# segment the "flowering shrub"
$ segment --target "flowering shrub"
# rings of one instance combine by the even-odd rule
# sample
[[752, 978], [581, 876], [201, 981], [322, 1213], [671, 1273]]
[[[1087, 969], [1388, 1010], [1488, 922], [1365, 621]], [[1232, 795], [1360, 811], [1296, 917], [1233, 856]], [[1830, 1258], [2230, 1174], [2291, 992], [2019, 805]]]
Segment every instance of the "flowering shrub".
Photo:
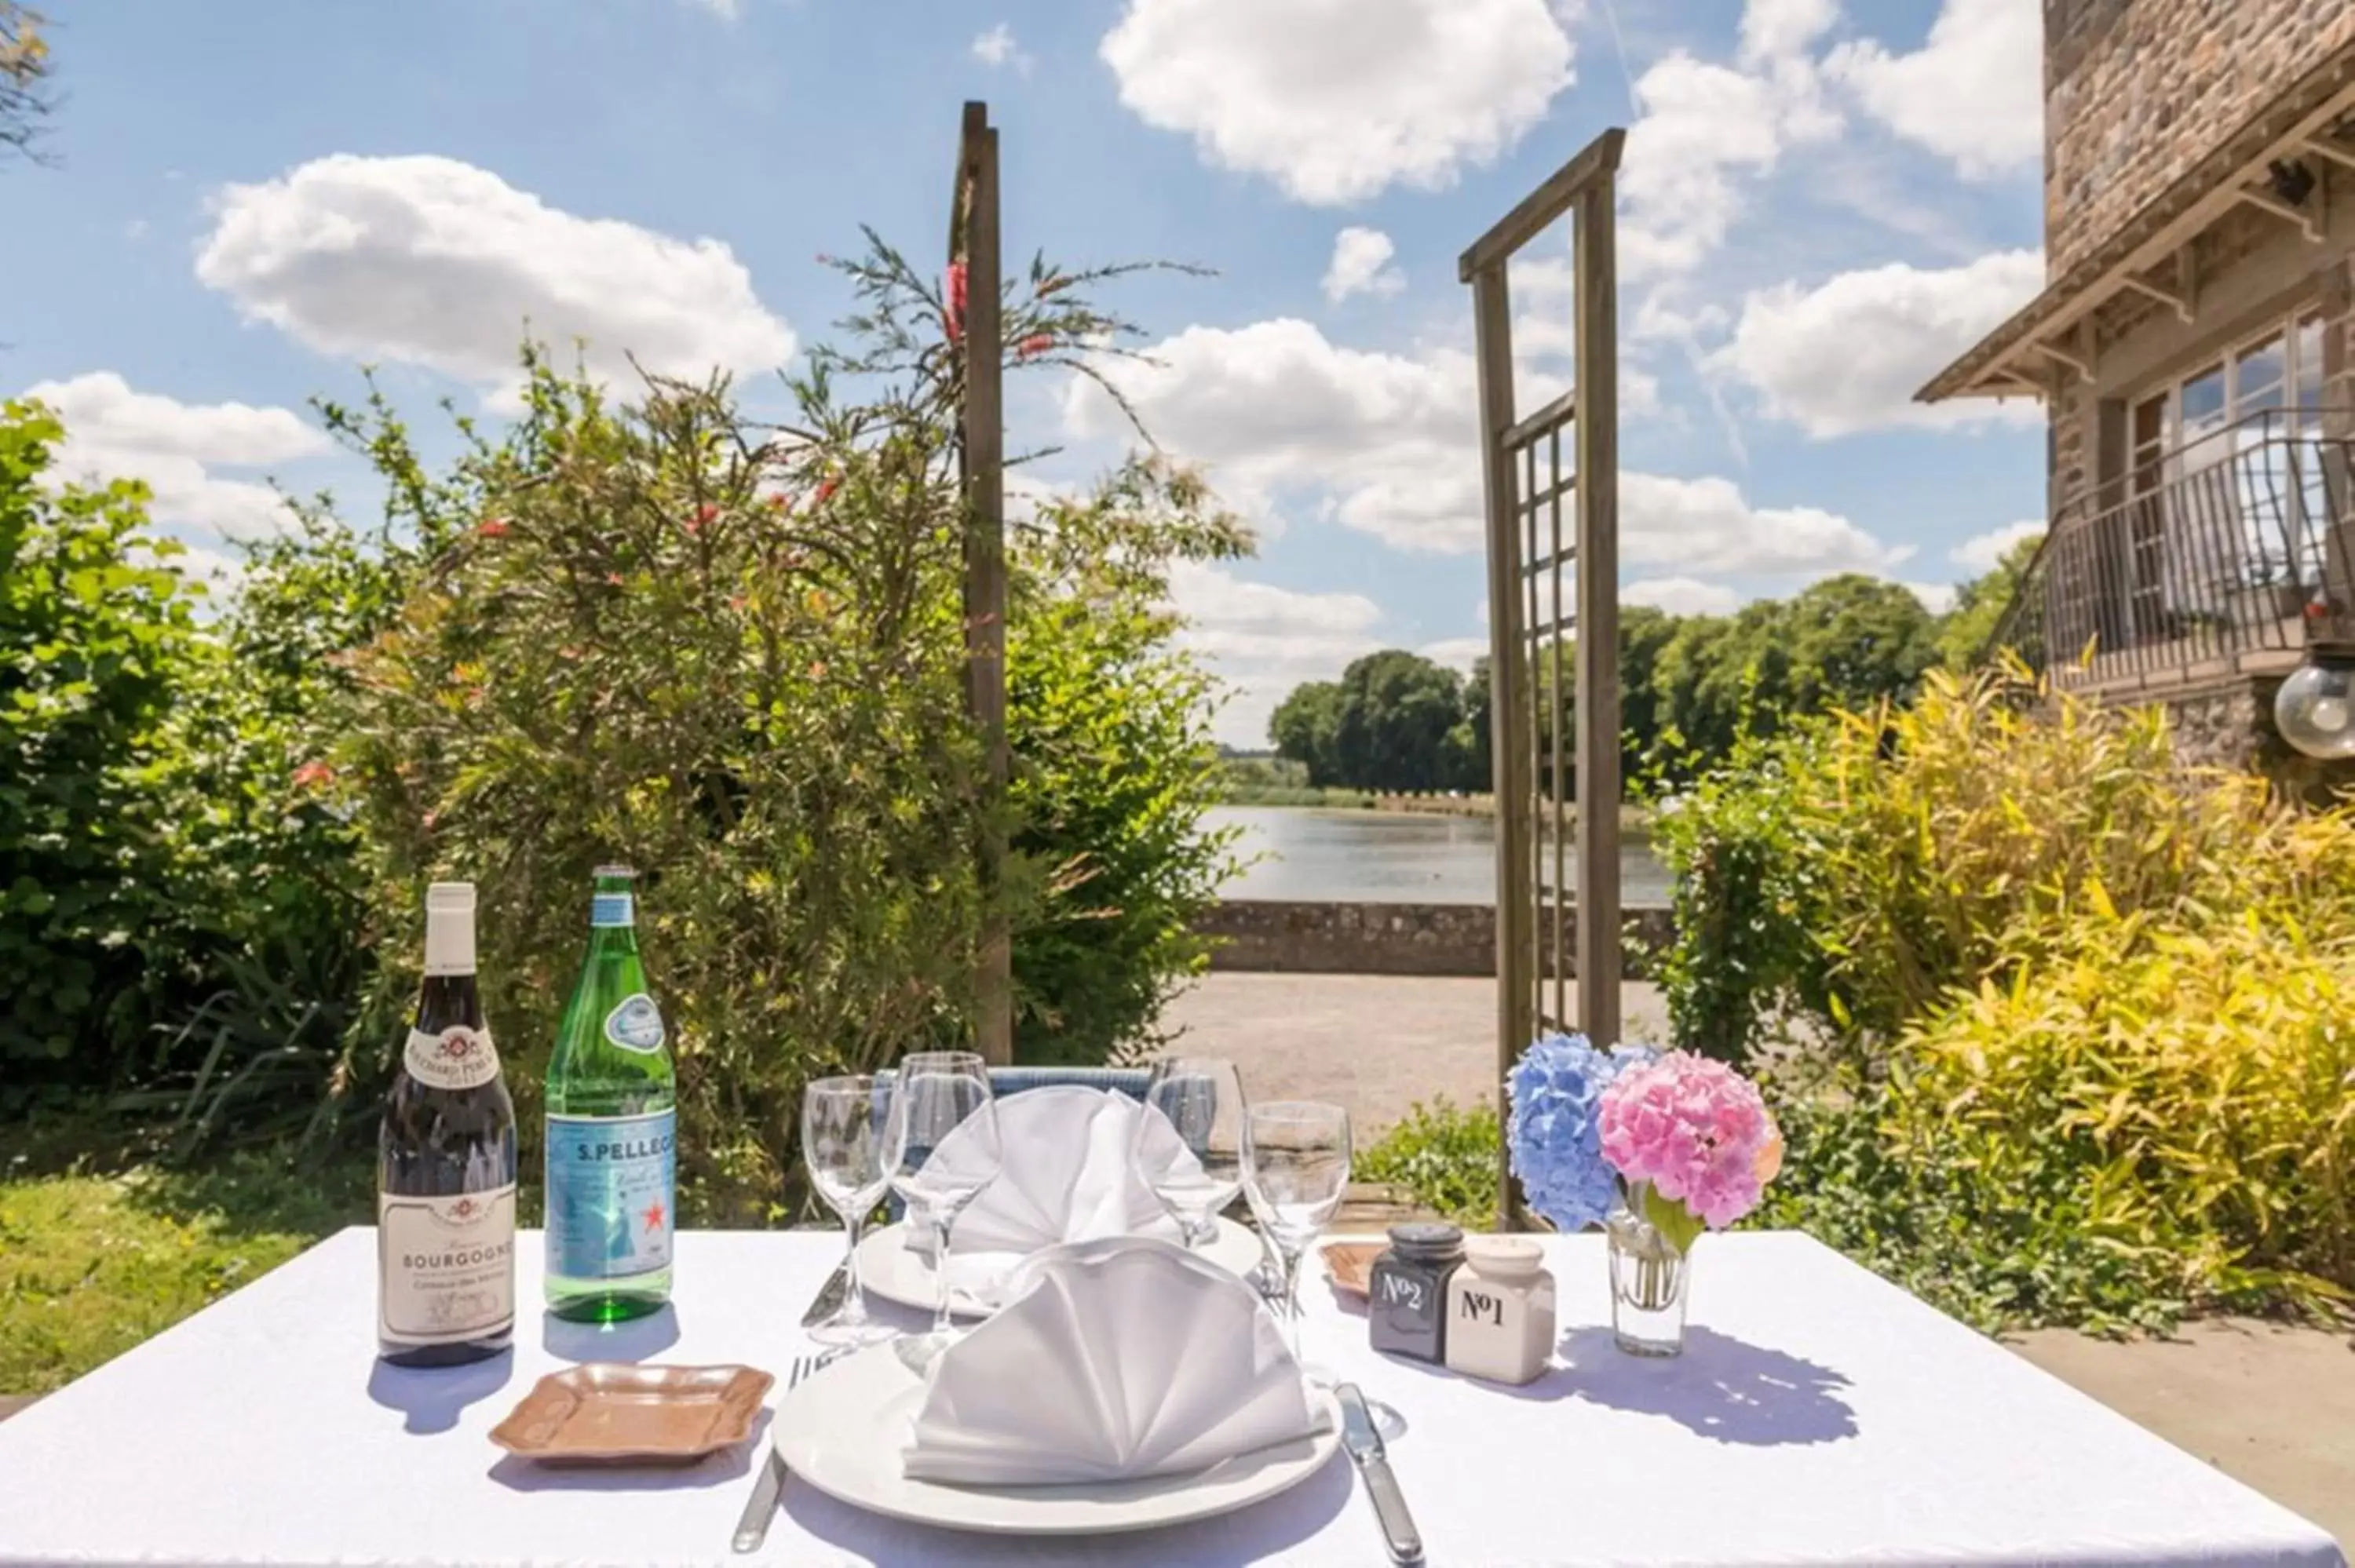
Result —
[[1657, 1054], [1641, 1045], [1619, 1045], [1607, 1052], [1596, 1048], [1583, 1036], [1555, 1033], [1542, 1037], [1522, 1055], [1507, 1080], [1511, 1109], [1507, 1134], [1514, 1171], [1522, 1183], [1530, 1208], [1561, 1231], [1576, 1231], [1600, 1222], [1611, 1210], [1618, 1195], [1617, 1175], [1604, 1160], [1601, 1112], [1604, 1092], [1620, 1075], [1650, 1064]]

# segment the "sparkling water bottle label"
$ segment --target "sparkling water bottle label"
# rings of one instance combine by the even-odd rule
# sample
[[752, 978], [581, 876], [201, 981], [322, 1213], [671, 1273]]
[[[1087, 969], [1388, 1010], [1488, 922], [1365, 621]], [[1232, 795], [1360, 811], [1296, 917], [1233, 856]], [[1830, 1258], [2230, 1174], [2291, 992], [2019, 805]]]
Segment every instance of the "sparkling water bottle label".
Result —
[[675, 1180], [675, 1110], [613, 1118], [550, 1115], [547, 1120], [547, 1234], [549, 1270], [564, 1278], [581, 1280], [622, 1278], [658, 1271], [670, 1266]]
[[514, 1316], [515, 1184], [449, 1197], [413, 1197], [379, 1192], [378, 1209], [379, 1249], [379, 1336], [387, 1342], [420, 1346], [466, 1341], [488, 1336], [510, 1326]]
[[599, 893], [591, 895], [591, 927], [630, 927], [634, 925], [634, 895], [627, 893]]
[[626, 998], [613, 1009], [604, 1021], [603, 1031], [606, 1039], [622, 1049], [650, 1054], [661, 1050], [666, 1039], [665, 1026], [656, 1005], [645, 992], [637, 992]]
[[487, 1084], [499, 1075], [500, 1066], [491, 1032], [455, 1025], [435, 1033], [412, 1029], [404, 1046], [403, 1065], [410, 1077], [420, 1084], [444, 1090], [466, 1090]]

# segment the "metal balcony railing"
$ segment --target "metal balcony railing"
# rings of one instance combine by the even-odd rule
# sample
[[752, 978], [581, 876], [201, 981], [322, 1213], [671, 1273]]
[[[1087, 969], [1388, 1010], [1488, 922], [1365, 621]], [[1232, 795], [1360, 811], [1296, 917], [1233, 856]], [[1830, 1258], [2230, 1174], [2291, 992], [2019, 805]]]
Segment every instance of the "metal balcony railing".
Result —
[[2068, 685], [2149, 684], [2222, 661], [2245, 667], [2293, 659], [2305, 646], [2307, 623], [2355, 609], [2355, 421], [2337, 409], [2262, 414], [2205, 435], [2062, 508], [1989, 643], [2016, 650], [2032, 667]]

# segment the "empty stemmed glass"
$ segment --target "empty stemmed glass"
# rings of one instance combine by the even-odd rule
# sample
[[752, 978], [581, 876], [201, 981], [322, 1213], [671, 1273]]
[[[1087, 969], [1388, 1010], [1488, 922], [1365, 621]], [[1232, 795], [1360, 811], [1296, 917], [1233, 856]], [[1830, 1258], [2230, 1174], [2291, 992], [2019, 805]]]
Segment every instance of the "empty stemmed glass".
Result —
[[874, 1075], [859, 1075], [824, 1078], [808, 1085], [804, 1093], [801, 1115], [801, 1140], [805, 1165], [816, 1192], [844, 1222], [847, 1234], [846, 1290], [839, 1308], [811, 1334], [824, 1343], [861, 1344], [890, 1337], [895, 1330], [868, 1315], [857, 1254], [863, 1226], [889, 1185], [884, 1158], [885, 1104]]
[[[950, 1237], [956, 1216], [998, 1173], [1001, 1151], [991, 1086], [981, 1056], [968, 1052], [915, 1053], [902, 1059], [894, 1081], [886, 1118], [884, 1160], [890, 1186], [930, 1226], [938, 1293], [934, 1323], [929, 1334], [903, 1343], [902, 1355], [913, 1367], [926, 1365], [958, 1337], [951, 1311]], [[958, 1135], [954, 1160], [933, 1160], [933, 1152], [953, 1131]]]
[[1249, 1107], [1245, 1119], [1241, 1167], [1248, 1201], [1275, 1254], [1280, 1271], [1280, 1296], [1288, 1340], [1296, 1360], [1299, 1351], [1297, 1292], [1301, 1256], [1338, 1209], [1348, 1186], [1352, 1150], [1348, 1114], [1342, 1107], [1311, 1102], [1278, 1102]]
[[[1145, 1096], [1146, 1114], [1137, 1118], [1131, 1157], [1141, 1177], [1183, 1228], [1186, 1245], [1200, 1246], [1217, 1237], [1215, 1217], [1240, 1191], [1247, 1106], [1238, 1071], [1231, 1061], [1205, 1057], [1168, 1056], [1156, 1062]], [[1190, 1159], [1178, 1157], [1180, 1145]]]

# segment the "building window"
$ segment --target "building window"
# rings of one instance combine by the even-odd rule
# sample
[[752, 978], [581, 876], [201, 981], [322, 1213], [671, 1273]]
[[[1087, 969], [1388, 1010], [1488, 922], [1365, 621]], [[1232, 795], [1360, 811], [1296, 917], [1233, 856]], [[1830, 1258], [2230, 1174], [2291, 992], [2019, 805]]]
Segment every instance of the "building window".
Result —
[[2125, 545], [2128, 632], [2136, 641], [2180, 635], [2194, 627], [2266, 622], [2296, 611], [2318, 577], [2319, 557], [2308, 519], [2323, 515], [2322, 467], [2314, 443], [2320, 427], [2323, 328], [2320, 315], [2303, 311], [2230, 346], [2222, 355], [2130, 405]]

